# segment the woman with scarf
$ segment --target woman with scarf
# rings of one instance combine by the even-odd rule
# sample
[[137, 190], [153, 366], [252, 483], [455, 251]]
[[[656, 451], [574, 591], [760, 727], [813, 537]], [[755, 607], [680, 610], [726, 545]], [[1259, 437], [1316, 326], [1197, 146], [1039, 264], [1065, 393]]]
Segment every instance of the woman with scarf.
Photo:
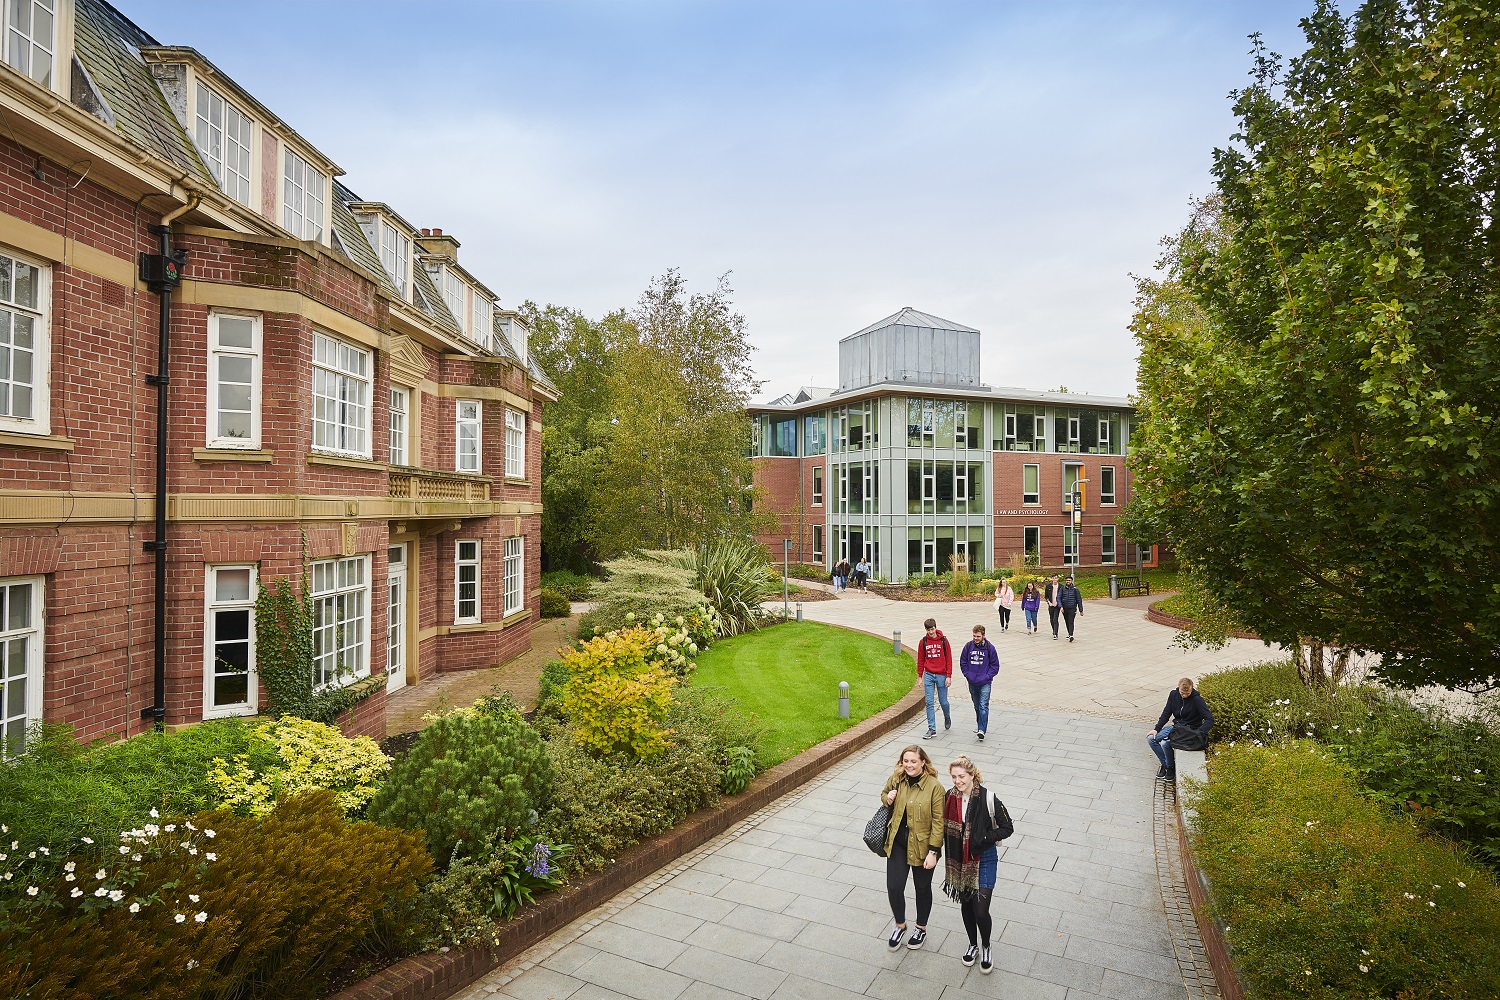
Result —
[[978, 956], [981, 974], [990, 974], [993, 968], [990, 937], [992, 924], [989, 908], [997, 879], [998, 861], [997, 845], [1003, 835], [994, 817], [1004, 814], [1002, 805], [988, 801], [992, 794], [983, 787], [979, 769], [967, 755], [959, 755], [949, 766], [953, 789], [947, 793], [944, 804], [946, 869], [943, 892], [959, 903], [970, 944], [961, 960], [965, 966], [972, 966]]

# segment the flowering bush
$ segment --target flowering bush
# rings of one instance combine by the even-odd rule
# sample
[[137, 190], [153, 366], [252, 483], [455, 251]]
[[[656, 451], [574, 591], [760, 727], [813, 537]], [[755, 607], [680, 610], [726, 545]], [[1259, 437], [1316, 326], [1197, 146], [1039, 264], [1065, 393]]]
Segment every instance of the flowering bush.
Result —
[[235, 755], [230, 761], [216, 757], [207, 775], [223, 804], [243, 813], [262, 816], [274, 809], [279, 798], [321, 788], [332, 790], [345, 813], [356, 814], [369, 802], [392, 763], [369, 737], [346, 738], [336, 726], [286, 716], [277, 720], [262, 723], [253, 728], [254, 738], [270, 744], [282, 766], [277, 768], [255, 767], [249, 754]]
[[663, 638], [660, 625], [650, 629], [639, 626], [588, 640], [562, 655], [570, 676], [562, 707], [573, 723], [573, 738], [587, 749], [606, 754], [625, 750], [640, 758], [659, 752], [667, 745], [669, 733], [663, 724], [671, 704], [671, 690], [675, 677], [663, 666], [686, 654], [679, 645], [669, 645]]
[[1211, 782], [1193, 795], [1198, 813], [1192, 834], [1196, 860], [1211, 882], [1214, 911], [1227, 924], [1226, 937], [1257, 998], [1419, 998], [1500, 996], [1500, 892], [1493, 875], [1448, 842], [1421, 836], [1411, 824], [1362, 797], [1349, 771], [1313, 742], [1291, 741], [1271, 748], [1241, 742], [1221, 749], [1211, 764]]
[[426, 950], [447, 946], [458, 947], [481, 943], [499, 944], [500, 931], [496, 921], [511, 919], [520, 907], [534, 902], [537, 897], [566, 883], [560, 863], [570, 855], [571, 847], [522, 836], [513, 842], [500, 844], [475, 857], [456, 859], [446, 872], [426, 885], [408, 920], [415, 946]]

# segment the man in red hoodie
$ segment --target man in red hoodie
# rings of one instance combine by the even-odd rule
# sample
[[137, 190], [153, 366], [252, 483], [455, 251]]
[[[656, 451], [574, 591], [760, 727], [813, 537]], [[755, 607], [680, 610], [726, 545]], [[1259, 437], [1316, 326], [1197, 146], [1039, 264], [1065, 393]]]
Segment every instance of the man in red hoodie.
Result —
[[935, 619], [929, 618], [924, 622], [925, 634], [918, 644], [917, 667], [924, 686], [928, 731], [922, 739], [931, 739], [937, 736], [934, 702], [934, 695], [941, 706], [946, 730], [951, 728], [951, 714], [948, 696], [948, 687], [953, 673], [953, 656], [950, 643], [937, 627]]

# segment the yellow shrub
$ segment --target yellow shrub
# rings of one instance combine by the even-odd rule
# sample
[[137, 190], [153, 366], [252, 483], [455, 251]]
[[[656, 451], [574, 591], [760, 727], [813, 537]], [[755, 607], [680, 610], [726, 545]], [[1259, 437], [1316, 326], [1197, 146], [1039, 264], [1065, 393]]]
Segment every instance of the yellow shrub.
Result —
[[207, 777], [226, 805], [249, 815], [266, 815], [274, 809], [278, 798], [316, 789], [332, 790], [340, 807], [347, 813], [357, 812], [369, 802], [391, 763], [370, 737], [347, 738], [334, 726], [292, 717], [286, 717], [255, 726], [254, 737], [270, 743], [285, 766], [279, 769], [258, 773], [250, 764], [249, 755], [236, 755], [230, 762], [216, 757]]
[[583, 643], [563, 655], [570, 676], [563, 707], [573, 723], [576, 742], [601, 754], [627, 750], [639, 757], [648, 756], [666, 748], [670, 732], [663, 726], [671, 704], [671, 689], [675, 678], [657, 663], [668, 656], [659, 648], [666, 645], [655, 630], [638, 627], [610, 633]]

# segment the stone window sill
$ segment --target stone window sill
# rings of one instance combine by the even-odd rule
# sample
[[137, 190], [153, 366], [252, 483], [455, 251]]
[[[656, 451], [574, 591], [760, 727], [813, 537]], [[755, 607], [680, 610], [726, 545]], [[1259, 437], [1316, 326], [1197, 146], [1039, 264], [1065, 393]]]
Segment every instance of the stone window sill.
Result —
[[37, 435], [4, 431], [0, 431], [0, 446], [32, 449], [71, 452], [75, 447], [75, 442], [71, 439], [58, 435]]
[[194, 461], [207, 462], [250, 463], [268, 464], [274, 460], [274, 452], [269, 450], [249, 450], [227, 449], [194, 448], [192, 454]]

